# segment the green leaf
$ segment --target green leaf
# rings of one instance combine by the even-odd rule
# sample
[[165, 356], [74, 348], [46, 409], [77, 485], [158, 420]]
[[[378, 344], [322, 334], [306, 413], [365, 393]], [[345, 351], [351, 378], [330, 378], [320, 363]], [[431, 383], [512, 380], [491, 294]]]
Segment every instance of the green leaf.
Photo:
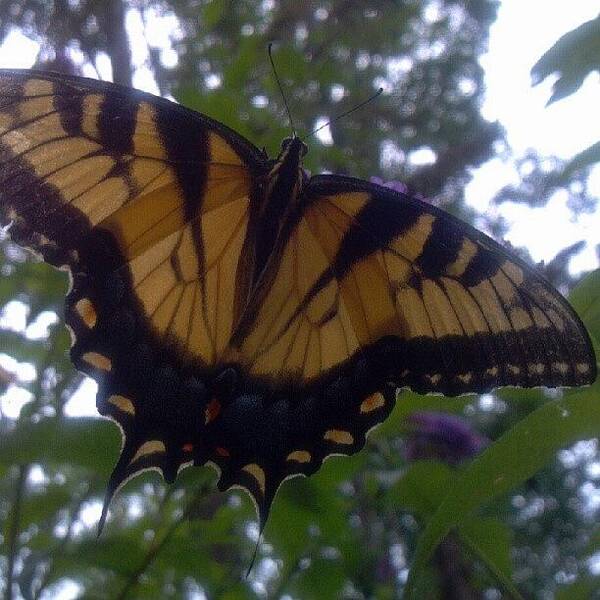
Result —
[[247, 586], [240, 582], [233, 585], [223, 592], [218, 596], [219, 600], [242, 600], [255, 599], [256, 595], [249, 590]]
[[[444, 498], [453, 478], [459, 475], [444, 463], [433, 461], [419, 461], [410, 465], [405, 474], [386, 494], [386, 500], [392, 503], [394, 507], [406, 510], [425, 519], [432, 515]], [[513, 588], [510, 578], [512, 570], [510, 555], [510, 531], [507, 526], [495, 519], [476, 518], [466, 522], [459, 530], [461, 538], [469, 548], [487, 567], [499, 582], [517, 598], [519, 593]]]
[[564, 184], [568, 182], [573, 173], [581, 169], [592, 166], [594, 164], [600, 162], [600, 142], [597, 142], [576, 155], [566, 164], [558, 175], [556, 181], [557, 184]]
[[214, 29], [215, 27], [221, 19], [225, 11], [226, 3], [222, 0], [213, 0], [204, 6], [202, 13], [202, 26], [206, 31]]
[[449, 486], [456, 473], [448, 466], [442, 462], [425, 460], [412, 463], [398, 482], [393, 485], [386, 493], [386, 502], [390, 503], [396, 508], [402, 509], [421, 517], [426, 518], [433, 514], [444, 497]]
[[139, 535], [135, 535], [130, 528], [126, 535], [113, 536], [109, 538], [104, 536], [98, 539], [84, 539], [77, 542], [73, 540], [67, 549], [63, 549], [54, 555], [56, 574], [68, 574], [71, 569], [78, 571], [84, 566], [104, 569], [125, 576], [134, 573], [144, 559], [147, 549], [141, 547]]
[[406, 588], [406, 598], [418, 598], [420, 591], [417, 586], [422, 572], [437, 546], [451, 529], [459, 525], [480, 506], [506, 493], [530, 477], [554, 458], [557, 450], [578, 440], [597, 436], [600, 429], [600, 406], [597, 400], [600, 383], [592, 387], [546, 404], [518, 423], [475, 459], [467, 469], [453, 481], [447, 495], [429, 522], [417, 546], [413, 565]]
[[331, 484], [320, 485], [326, 478], [322, 476], [317, 479], [295, 479], [284, 484], [278, 493], [277, 500], [274, 504], [265, 531], [265, 537], [275, 545], [287, 564], [295, 564], [307, 550], [307, 546], [314, 544], [314, 536], [311, 532], [311, 526], [317, 525], [323, 540], [331, 544], [342, 536], [347, 527], [345, 502], [337, 487]]
[[578, 580], [571, 585], [559, 587], [555, 596], [555, 600], [588, 600], [595, 597], [594, 594], [599, 590], [599, 582], [597, 578], [585, 577]]
[[35, 524], [39, 527], [41, 524], [55, 515], [57, 511], [69, 505], [72, 497], [72, 490], [70, 490], [63, 485], [51, 485], [42, 492], [27, 497], [22, 506], [20, 518], [20, 527], [24, 529], [31, 524]]
[[[206, 541], [203, 536], [202, 527], [180, 527], [180, 531], [164, 546], [152, 565], [152, 569], [161, 570], [170, 570], [178, 574], [183, 578], [190, 573], [202, 573], [203, 583], [207, 588], [216, 587], [226, 578], [229, 570], [228, 565], [217, 558], [217, 554]], [[222, 547], [226, 547], [226, 538], [222, 536], [219, 542]], [[232, 552], [229, 552], [232, 558], [236, 555]]]
[[46, 340], [32, 340], [27, 338], [23, 333], [5, 330], [0, 333], [0, 353], [5, 353], [20, 362], [24, 362], [38, 364], [47, 356], [48, 352], [47, 344]]
[[543, 55], [533, 67], [531, 71], [535, 86], [553, 73], [558, 73], [558, 77], [553, 87], [553, 93], [547, 104], [550, 104], [571, 94], [579, 88], [589, 73], [600, 68], [600, 15], [564, 35]]
[[323, 598], [339, 598], [345, 581], [343, 568], [339, 560], [332, 560], [319, 557], [311, 562], [310, 568], [300, 572], [300, 575], [294, 589], [294, 596], [309, 600], [319, 600]]
[[600, 340], [600, 268], [588, 274], [571, 292], [569, 296], [569, 301], [584, 322], [589, 332], [596, 340]]
[[111, 472], [119, 452], [120, 436], [118, 428], [107, 420], [96, 418], [70, 418], [68, 419], [48, 419], [35, 423], [22, 423], [14, 430], [3, 435], [0, 439], [0, 464], [25, 464], [34, 462], [53, 465], [68, 464], [84, 467], [93, 471], [104, 478]]
[[589, 542], [586, 544], [584, 552], [587, 554], [592, 554], [598, 552], [600, 549], [600, 528], [597, 527], [593, 533], [590, 536]]
[[242, 89], [249, 75], [256, 64], [256, 60], [259, 49], [264, 52], [264, 44], [259, 36], [248, 36], [241, 39], [237, 46], [235, 58], [224, 70], [222, 86], [226, 89]]
[[521, 598], [520, 594], [511, 581], [512, 567], [510, 554], [511, 544], [511, 531], [505, 524], [494, 518], [475, 518], [464, 523], [459, 529], [460, 538], [467, 546], [486, 566], [497, 580], [513, 598]]

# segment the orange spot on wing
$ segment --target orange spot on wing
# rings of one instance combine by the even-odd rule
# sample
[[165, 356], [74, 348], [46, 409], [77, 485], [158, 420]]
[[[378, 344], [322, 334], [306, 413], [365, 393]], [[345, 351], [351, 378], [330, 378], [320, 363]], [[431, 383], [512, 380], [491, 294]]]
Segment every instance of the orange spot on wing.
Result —
[[294, 461], [300, 463], [307, 463], [311, 461], [311, 455], [308, 451], [302, 450], [295, 450], [289, 454], [286, 458], [287, 461]]
[[220, 402], [215, 398], [213, 398], [206, 407], [205, 412], [205, 424], [208, 424], [213, 421], [217, 417], [220, 412], [221, 408]]
[[334, 429], [330, 429], [325, 432], [324, 437], [325, 440], [330, 441], [337, 444], [349, 445], [354, 443], [354, 438], [350, 432], [342, 430]]
[[182, 450], [185, 452], [191, 452], [193, 449], [193, 444], [189, 443], [187, 443], [183, 445]]
[[360, 413], [364, 414], [369, 413], [382, 407], [385, 405], [385, 399], [381, 393], [374, 393], [369, 396], [361, 403], [360, 408]]
[[228, 457], [230, 456], [230, 452], [225, 448], [221, 447], [217, 447], [215, 450], [216, 454], [221, 457]]

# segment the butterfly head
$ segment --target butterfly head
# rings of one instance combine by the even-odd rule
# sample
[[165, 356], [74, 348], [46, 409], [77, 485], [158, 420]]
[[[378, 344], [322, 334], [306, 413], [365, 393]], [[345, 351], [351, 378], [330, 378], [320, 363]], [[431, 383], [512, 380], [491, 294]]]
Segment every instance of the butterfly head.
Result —
[[[276, 159], [269, 162], [270, 171], [268, 175], [269, 182], [269, 193], [270, 195], [277, 186], [283, 189], [288, 198], [296, 198], [310, 174], [302, 168], [302, 161], [308, 150], [308, 146], [294, 133], [293, 135], [284, 139], [281, 144], [281, 149]], [[281, 190], [276, 194], [281, 196]]]
[[284, 138], [281, 144], [281, 149], [277, 160], [280, 162], [289, 156], [295, 156], [299, 162], [308, 152], [308, 147], [300, 138], [295, 135]]

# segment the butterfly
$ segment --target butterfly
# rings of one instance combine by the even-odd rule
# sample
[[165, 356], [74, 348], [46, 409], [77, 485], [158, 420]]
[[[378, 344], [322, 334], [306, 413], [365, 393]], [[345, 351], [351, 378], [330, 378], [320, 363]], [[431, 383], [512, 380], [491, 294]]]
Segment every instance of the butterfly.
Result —
[[354, 454], [364, 446], [367, 432], [388, 417], [400, 388], [452, 396], [504, 386], [577, 386], [593, 382], [597, 365], [588, 334], [570, 305], [538, 272], [490, 238], [447, 213], [412, 196], [352, 177], [307, 174], [301, 164], [308, 147], [295, 135], [285, 140], [274, 160], [227, 126], [173, 102], [106, 82], [36, 71], [0, 70], [0, 220], [16, 242], [70, 273], [71, 287], [66, 299], [65, 320], [72, 333], [71, 357], [76, 368], [98, 381], [97, 411], [118, 423], [124, 437], [121, 453], [109, 481], [100, 527], [104, 524], [111, 498], [126, 481], [143, 470], [156, 469], [171, 483], [184, 466], [212, 464], [220, 473], [218, 488], [242, 487], [251, 495], [263, 527], [278, 488], [288, 477], [313, 474], [330, 454]]

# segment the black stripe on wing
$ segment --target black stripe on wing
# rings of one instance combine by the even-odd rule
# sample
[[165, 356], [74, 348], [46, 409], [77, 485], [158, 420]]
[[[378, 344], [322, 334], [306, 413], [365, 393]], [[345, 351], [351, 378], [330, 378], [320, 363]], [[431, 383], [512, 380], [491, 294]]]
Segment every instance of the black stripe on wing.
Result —
[[[396, 357], [384, 362], [397, 365], [389, 379], [422, 392], [430, 391], [453, 395], [468, 392], [483, 392], [502, 385], [537, 386], [572, 386], [592, 383], [596, 376], [596, 361], [588, 333], [578, 316], [563, 297], [533, 268], [485, 235], [440, 209], [409, 196], [360, 180], [329, 175], [313, 177], [306, 192], [308, 205], [313, 206], [324, 200], [335, 203], [336, 195], [366, 191], [370, 197], [344, 236], [331, 263], [304, 297], [295, 314], [299, 315], [330, 282], [344, 280], [355, 265], [380, 251], [394, 255], [398, 246], [420, 248], [416, 257], [411, 261], [411, 276], [405, 281], [390, 281], [390, 294], [394, 296], [397, 286], [414, 289], [426, 302], [438, 304], [433, 313], [428, 309], [432, 331], [436, 332], [435, 313], [447, 311], [448, 322], [456, 322], [460, 331], [448, 331], [457, 327], [439, 327], [446, 333], [394, 340], [397, 334], [389, 332], [390, 342], [397, 350]], [[467, 304], [477, 308], [477, 318], [485, 320], [485, 331], [470, 331], [469, 315], [460, 315]], [[421, 233], [418, 244], [402, 236], [414, 234], [424, 216], [424, 222], [430, 229]], [[373, 308], [364, 306], [366, 312]]]

